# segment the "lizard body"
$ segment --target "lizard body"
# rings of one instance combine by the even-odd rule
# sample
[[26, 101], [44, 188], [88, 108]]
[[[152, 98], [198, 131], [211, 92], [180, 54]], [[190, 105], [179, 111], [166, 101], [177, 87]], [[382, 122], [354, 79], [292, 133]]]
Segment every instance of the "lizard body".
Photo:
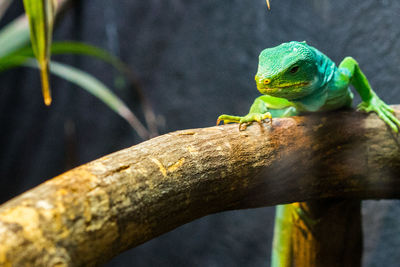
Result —
[[[291, 41], [272, 48], [265, 49], [260, 53], [258, 70], [255, 79], [258, 89], [263, 95], [255, 99], [248, 114], [243, 116], [220, 115], [217, 124], [221, 121], [225, 123], [234, 122], [240, 123], [238, 128], [242, 130], [255, 121], [260, 123], [267, 118], [293, 116], [306, 112], [329, 111], [352, 106], [353, 94], [349, 88], [351, 84], [361, 96], [362, 103], [358, 105], [358, 109], [367, 112], [375, 112], [396, 134], [400, 126], [400, 122], [393, 114], [393, 110], [380, 99], [372, 89], [367, 79], [359, 67], [358, 63], [352, 57], [346, 57], [337, 68], [333, 61], [317, 49], [302, 42]], [[299, 207], [298, 203], [286, 205], [281, 205], [277, 207], [275, 222], [274, 236], [271, 267], [290, 267], [290, 238], [294, 218], [308, 220], [306, 216]]]

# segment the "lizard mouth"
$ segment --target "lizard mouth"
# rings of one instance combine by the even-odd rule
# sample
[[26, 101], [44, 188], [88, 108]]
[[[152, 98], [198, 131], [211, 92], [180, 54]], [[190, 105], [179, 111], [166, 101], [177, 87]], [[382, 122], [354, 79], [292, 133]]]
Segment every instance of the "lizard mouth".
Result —
[[279, 89], [283, 88], [296, 87], [301, 87], [306, 86], [310, 84], [309, 82], [299, 82], [301, 83], [286, 84], [276, 85], [275, 88], [281, 88]]
[[286, 84], [280, 84], [271, 86], [267, 86], [263, 85], [257, 88], [260, 90], [267, 91], [273, 91], [278, 90], [280, 91], [287, 88], [298, 88], [307, 86], [311, 83], [309, 82], [298, 82], [300, 83]]

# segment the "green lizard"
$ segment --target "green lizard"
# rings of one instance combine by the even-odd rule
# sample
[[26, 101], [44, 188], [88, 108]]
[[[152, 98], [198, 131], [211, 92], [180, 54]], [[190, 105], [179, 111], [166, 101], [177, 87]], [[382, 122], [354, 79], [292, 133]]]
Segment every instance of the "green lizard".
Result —
[[[346, 57], [337, 68], [336, 64], [317, 49], [302, 42], [293, 41], [263, 50], [259, 57], [259, 64], [257, 73], [255, 77], [257, 88], [263, 95], [256, 98], [247, 115], [242, 116], [220, 115], [217, 124], [224, 120], [224, 123], [235, 122], [239, 123], [239, 129], [244, 130], [248, 125], [255, 121], [259, 123], [266, 119], [271, 119], [275, 117], [283, 117], [294, 116], [304, 112], [311, 112], [335, 110], [344, 107], [350, 107], [353, 99], [353, 95], [349, 88], [351, 84], [361, 96], [362, 103], [358, 105], [358, 109], [367, 112], [375, 112], [396, 134], [400, 126], [400, 121], [393, 115], [394, 111], [380, 99], [372, 89], [366, 77], [361, 70], [356, 60], [350, 57]], [[274, 236], [271, 267], [285, 267], [290, 266], [290, 240], [292, 224], [294, 217], [308, 220], [299, 207], [298, 203], [286, 205], [281, 205], [277, 207], [275, 222]]]

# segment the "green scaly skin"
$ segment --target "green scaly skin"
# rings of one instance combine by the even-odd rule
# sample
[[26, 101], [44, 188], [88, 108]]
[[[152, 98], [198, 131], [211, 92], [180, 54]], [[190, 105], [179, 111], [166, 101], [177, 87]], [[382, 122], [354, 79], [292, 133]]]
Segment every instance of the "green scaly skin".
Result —
[[[334, 110], [345, 107], [350, 107], [353, 99], [353, 95], [349, 88], [351, 84], [361, 96], [362, 103], [358, 105], [358, 109], [367, 112], [374, 112], [390, 127], [393, 132], [398, 133], [400, 122], [394, 115], [394, 111], [380, 99], [372, 89], [366, 77], [361, 70], [356, 60], [347, 56], [338, 67], [325, 55], [313, 47], [303, 42], [294, 41], [263, 50], [259, 57], [259, 64], [257, 73], [255, 77], [257, 88], [263, 95], [256, 98], [247, 116], [237, 116], [223, 115], [219, 116], [217, 124], [222, 121], [226, 123], [232, 122], [239, 123], [239, 129], [243, 130], [250, 124], [255, 121], [259, 123], [266, 119], [271, 119], [275, 117], [283, 117], [294, 116], [306, 112], [313, 112]], [[277, 206], [272, 254], [272, 267], [289, 267], [291, 262], [290, 239], [294, 219], [299, 217], [307, 222], [307, 226], [311, 223], [299, 209], [299, 205], [293, 204]]]

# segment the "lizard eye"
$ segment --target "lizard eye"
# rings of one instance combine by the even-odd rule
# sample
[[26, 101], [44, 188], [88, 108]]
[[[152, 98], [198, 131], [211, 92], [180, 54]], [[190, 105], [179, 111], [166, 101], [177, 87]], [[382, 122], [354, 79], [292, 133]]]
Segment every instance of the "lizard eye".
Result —
[[299, 70], [299, 66], [295, 66], [293, 67], [289, 70], [291, 74], [292, 72], [293, 74], [297, 72]]
[[270, 79], [266, 79], [263, 81], [264, 85], [270, 84], [269, 83], [272, 81]]

